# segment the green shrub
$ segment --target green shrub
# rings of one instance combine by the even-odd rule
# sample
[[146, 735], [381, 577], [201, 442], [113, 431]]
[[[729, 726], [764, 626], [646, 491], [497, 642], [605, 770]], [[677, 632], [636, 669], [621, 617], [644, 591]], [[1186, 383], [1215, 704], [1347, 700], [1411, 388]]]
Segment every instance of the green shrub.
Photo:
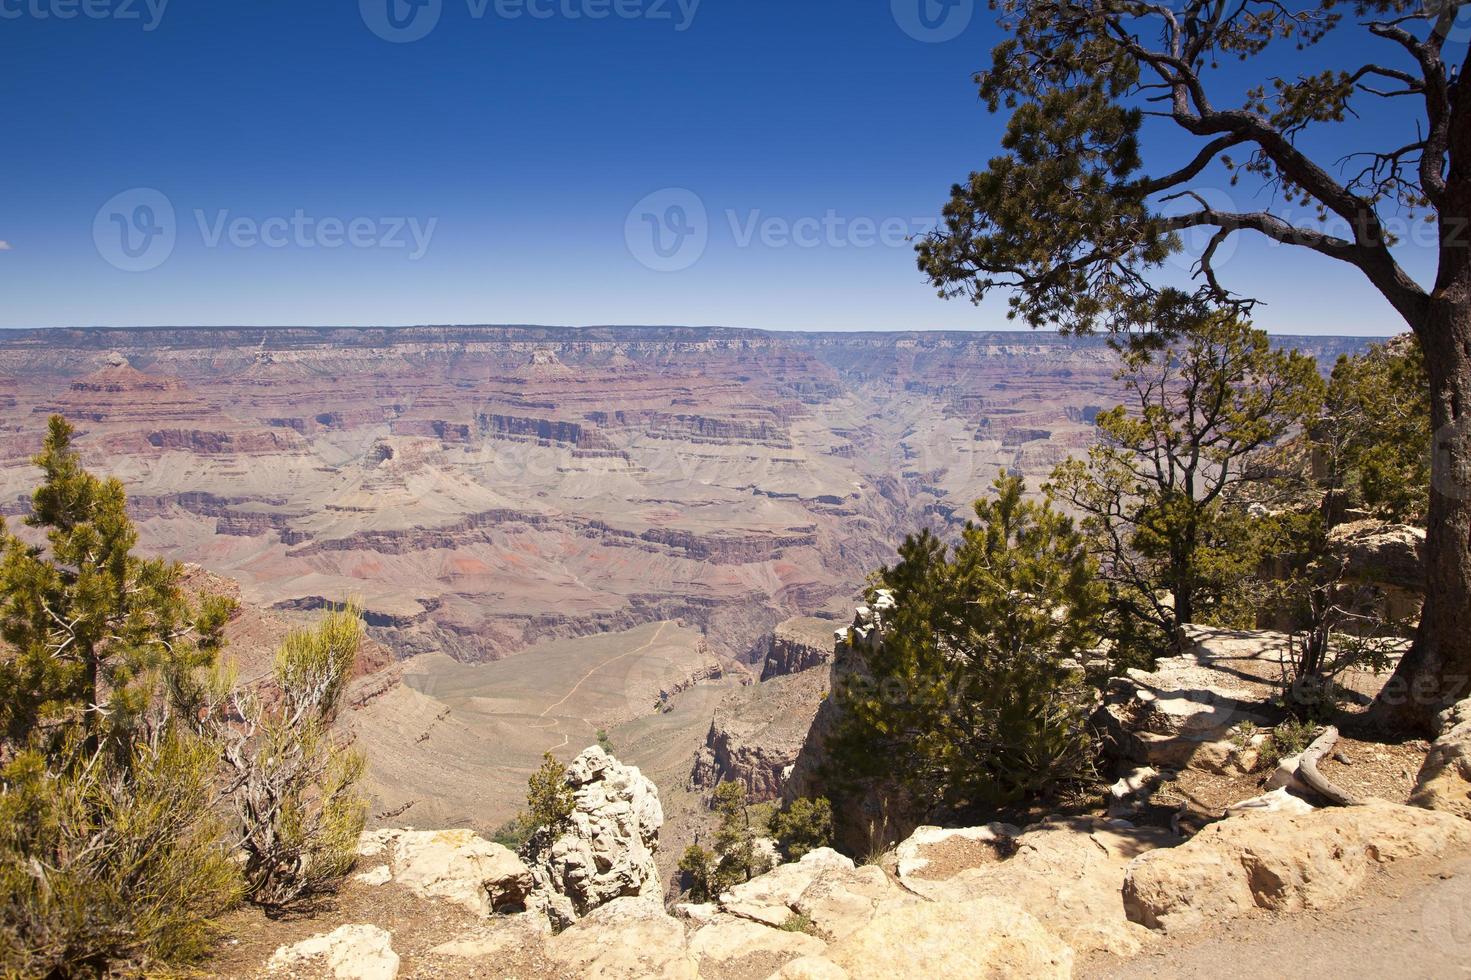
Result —
[[491, 835], [492, 841], [519, 853], [524, 849], [537, 828], [527, 811], [523, 810], [497, 828]]
[[0, 945], [0, 975], [78, 977], [108, 972], [145, 973], [198, 960], [208, 952], [214, 936], [209, 921], [239, 900], [240, 881], [215, 804], [216, 747], [188, 732], [174, 731], [133, 745], [127, 767], [112, 767], [83, 752], [80, 738], [55, 755], [25, 749], [0, 771]]
[[813, 935], [817, 934], [815, 923], [809, 916], [799, 913], [793, 913], [778, 927], [783, 931]]
[[247, 899], [276, 915], [332, 892], [355, 865], [357, 843], [366, 821], [367, 802], [355, 789], [366, 767], [366, 758], [335, 738], [330, 725], [340, 706], [362, 639], [362, 626], [356, 608], [327, 613], [314, 630], [291, 633], [276, 654], [274, 676], [280, 697], [269, 708], [255, 693], [235, 690], [230, 695], [233, 712], [215, 715], [218, 736], [225, 746], [224, 757], [235, 779], [231, 795], [237, 816]]
[[678, 867], [684, 878], [684, 886], [692, 902], [703, 903], [711, 900], [720, 892], [715, 875], [717, 857], [705, 848], [693, 843], [686, 849], [679, 862]]
[[67, 977], [108, 971], [152, 972], [195, 960], [209, 948], [209, 921], [236, 901], [240, 886], [216, 807], [218, 745], [194, 730], [208, 694], [206, 673], [215, 660], [231, 605], [218, 599], [192, 606], [182, 594], [179, 566], [131, 554], [137, 539], [121, 484], [86, 473], [71, 446], [72, 428], [54, 416], [37, 463], [44, 475], [26, 523], [44, 533], [45, 545], [34, 548], [0, 526], [0, 965], [6, 975]]
[[766, 830], [759, 811], [749, 803], [745, 786], [741, 782], [730, 781], [717, 785], [712, 802], [720, 820], [714, 841], [716, 853], [720, 859], [715, 873], [722, 890], [730, 884], [746, 881], [767, 870], [758, 853], [757, 842]]
[[[182, 593], [180, 566], [131, 554], [137, 539], [121, 484], [86, 473], [71, 446], [72, 428], [54, 416], [37, 464], [45, 474], [26, 523], [44, 532], [45, 546], [28, 546], [0, 522], [0, 976], [63, 976], [172, 973], [205, 955], [213, 942], [211, 921], [245, 895], [273, 909], [295, 896], [329, 889], [351, 866], [366, 806], [351, 790], [363, 767], [362, 757], [338, 747], [329, 732], [362, 631], [352, 612], [329, 615], [319, 630], [290, 638], [278, 658], [271, 709], [215, 669], [232, 603], [215, 597], [192, 605]], [[236, 822], [231, 827], [224, 796], [234, 803]]]
[[812, 850], [830, 846], [832, 839], [832, 810], [830, 801], [825, 798], [800, 798], [795, 800], [784, 810], [775, 814], [771, 822], [771, 830], [784, 856], [789, 860], [799, 860]]
[[546, 829], [554, 834], [560, 831], [575, 809], [575, 795], [566, 781], [567, 769], [549, 752], [545, 752], [541, 767], [529, 778], [527, 799], [529, 819], [533, 827]]
[[1105, 598], [1081, 535], [1070, 520], [1047, 504], [1025, 500], [1023, 480], [1003, 474], [996, 482], [998, 498], [975, 503], [976, 521], [967, 525], [954, 552], [926, 531], [905, 541], [899, 564], [878, 574], [879, 584], [891, 593], [894, 605], [885, 618], [884, 641], [865, 654], [868, 672], [851, 674], [834, 693], [844, 707], [830, 742], [829, 786], [845, 795], [873, 783], [899, 783], [923, 815], [941, 812], [966, 818], [1093, 778], [1094, 745], [1085, 722], [1093, 704], [1080, 667], [1098, 645]]
[[1302, 754], [1312, 743], [1319, 726], [1309, 722], [1290, 720], [1275, 727], [1263, 744], [1260, 755], [1259, 768], [1274, 768], [1283, 760]]

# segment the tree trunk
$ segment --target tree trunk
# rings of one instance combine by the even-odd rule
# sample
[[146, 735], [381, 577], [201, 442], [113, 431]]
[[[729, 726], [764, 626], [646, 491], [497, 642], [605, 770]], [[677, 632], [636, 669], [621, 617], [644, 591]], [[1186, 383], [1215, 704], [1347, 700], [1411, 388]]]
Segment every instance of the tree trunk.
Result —
[[1426, 595], [1420, 626], [1411, 649], [1376, 702], [1372, 717], [1388, 727], [1430, 735], [1437, 712], [1471, 695], [1471, 263], [1464, 241], [1453, 261], [1459, 268], [1447, 269], [1445, 263], [1424, 324], [1417, 331], [1425, 356], [1431, 388], [1433, 459], [1426, 547]]

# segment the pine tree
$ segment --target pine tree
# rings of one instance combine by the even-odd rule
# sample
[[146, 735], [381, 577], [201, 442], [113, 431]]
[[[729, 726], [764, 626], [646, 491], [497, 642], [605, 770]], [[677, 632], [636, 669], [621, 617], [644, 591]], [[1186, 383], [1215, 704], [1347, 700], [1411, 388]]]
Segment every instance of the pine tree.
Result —
[[547, 829], [555, 836], [563, 827], [574, 811], [576, 803], [573, 791], [566, 781], [567, 768], [549, 752], [545, 752], [541, 767], [529, 778], [527, 802], [529, 821], [533, 827]]
[[1231, 600], [1244, 577], [1254, 574], [1262, 554], [1250, 545], [1253, 533], [1244, 488], [1265, 475], [1266, 455], [1280, 440], [1312, 418], [1321, 402], [1323, 385], [1312, 357], [1273, 349], [1268, 336], [1233, 315], [1214, 315], [1194, 324], [1157, 351], [1135, 347], [1124, 352], [1124, 365], [1119, 374], [1130, 401], [1098, 415], [1098, 441], [1085, 460], [1070, 460], [1055, 469], [1045, 490], [1082, 517], [1090, 545], [1127, 632], [1138, 622], [1155, 630], [1156, 646], [1163, 646], [1181, 623], [1229, 621]]
[[212, 599], [192, 607], [181, 592], [179, 566], [132, 555], [136, 539], [120, 483], [87, 474], [71, 446], [72, 428], [54, 416], [37, 463], [44, 473], [27, 525], [44, 533], [45, 545], [29, 546], [0, 523], [0, 845], [0, 974], [88, 976], [124, 963], [137, 972], [197, 958], [209, 948], [209, 919], [237, 900], [239, 884], [216, 808], [218, 748], [196, 731], [210, 668], [220, 647], [230, 604]]
[[[1376, 721], [1431, 732], [1438, 712], [1471, 693], [1471, 394], [1471, 94], [1471, 50], [1457, 34], [1468, 2], [1281, 0], [1147, 4], [1110, 0], [997, 0], [1003, 36], [975, 81], [985, 106], [1008, 116], [1000, 152], [952, 187], [942, 228], [919, 244], [919, 264], [943, 296], [981, 300], [997, 291], [1007, 293], [1012, 313], [1031, 325], [1074, 331], [1169, 332], [1207, 307], [1250, 313], [1249, 278], [1231, 284], [1226, 258], [1241, 236], [1261, 238], [1373, 287], [1414, 333], [1424, 357], [1432, 471], [1426, 510], [1427, 595], [1416, 640], [1375, 702]], [[1437, 268], [1417, 279], [1396, 247], [1407, 228], [1424, 228], [1432, 235]], [[1157, 271], [1187, 247], [1186, 234], [1201, 235], [1193, 255], [1195, 287], [1187, 292]], [[1165, 134], [1177, 144], [1148, 156], [1144, 147]], [[1254, 74], [1265, 82], [1242, 90], [1241, 79]]]
[[833, 693], [845, 709], [830, 743], [833, 775], [848, 786], [874, 779], [898, 779], [924, 809], [970, 814], [1033, 797], [1089, 777], [1092, 747], [1084, 722], [1090, 704], [1079, 665], [1096, 645], [1105, 594], [1074, 522], [1045, 503], [1028, 501], [1022, 478], [1002, 474], [995, 483], [997, 499], [976, 501], [974, 522], [968, 523], [954, 552], [926, 531], [905, 540], [898, 565], [880, 571], [877, 584], [890, 591], [896, 606], [887, 618], [884, 642], [866, 658], [870, 676]]

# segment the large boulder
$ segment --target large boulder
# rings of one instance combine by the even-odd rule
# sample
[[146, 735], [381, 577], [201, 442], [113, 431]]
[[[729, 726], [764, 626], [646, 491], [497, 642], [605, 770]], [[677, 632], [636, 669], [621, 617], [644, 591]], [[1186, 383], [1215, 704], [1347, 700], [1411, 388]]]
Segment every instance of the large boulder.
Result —
[[1328, 547], [1344, 564], [1345, 575], [1354, 580], [1401, 588], [1412, 592], [1423, 593], [1425, 582], [1424, 554], [1426, 535], [1424, 529], [1369, 519], [1354, 521], [1337, 525], [1328, 532]]
[[1074, 952], [1025, 911], [997, 899], [985, 898], [966, 902], [897, 902], [880, 904], [870, 924], [830, 949], [825, 958], [855, 980], [893, 980], [897, 977], [923, 977], [929, 980], [977, 980], [981, 978], [1071, 978]]
[[588, 980], [695, 980], [699, 975], [698, 964], [688, 949], [684, 927], [680, 921], [666, 914], [660, 902], [655, 897], [629, 897], [615, 899], [595, 910], [547, 942], [546, 953], [551, 960], [567, 968], [571, 975]]
[[1432, 746], [1418, 777], [1417, 785], [1410, 802], [1415, 805], [1453, 814], [1471, 820], [1471, 700], [1465, 700], [1441, 717], [1441, 735]]
[[360, 857], [386, 857], [389, 862], [360, 876], [367, 883], [395, 882], [423, 898], [449, 900], [481, 915], [523, 911], [532, 885], [531, 872], [514, 853], [467, 830], [428, 831], [382, 830], [365, 833], [358, 844]]
[[770, 872], [734, 886], [719, 896], [719, 906], [728, 913], [775, 927], [783, 926], [793, 915], [793, 906], [806, 890], [822, 876], [833, 873], [853, 872], [856, 868], [852, 860], [829, 848], [820, 848], [807, 853], [799, 861], [778, 866]]
[[538, 841], [530, 858], [534, 892], [530, 903], [544, 912], [555, 926], [563, 928], [602, 905], [619, 898], [661, 894], [662, 887], [655, 859], [663, 813], [656, 786], [635, 767], [625, 765], [596, 745], [582, 752], [568, 767], [566, 781], [573, 792], [576, 808], [559, 836]]
[[1220, 772], [1247, 769], [1255, 760], [1249, 746], [1236, 744], [1232, 731], [1245, 722], [1268, 728], [1272, 723], [1255, 709], [1276, 692], [1264, 678], [1279, 677], [1281, 653], [1289, 641], [1284, 634], [1187, 626], [1181, 630], [1188, 650], [1180, 656], [1158, 660], [1154, 673], [1133, 669], [1108, 681], [1103, 700], [1092, 721], [1112, 755], [1130, 765], [1178, 770], [1191, 767]]
[[922, 828], [899, 848], [898, 877], [908, 891], [935, 901], [968, 901], [983, 898], [1003, 899], [1023, 909], [1079, 953], [1104, 951], [1125, 957], [1137, 953], [1149, 938], [1148, 929], [1129, 921], [1118, 898], [1131, 863], [1138, 855], [1176, 842], [1166, 831], [1134, 827], [1125, 821], [1088, 818], [1051, 818], [1024, 831], [1002, 824], [957, 830]]
[[1354, 892], [1374, 865], [1419, 856], [1436, 856], [1471, 842], [1471, 825], [1453, 816], [1412, 807], [1378, 802], [1362, 806], [1320, 810], [1309, 814], [1251, 813], [1210, 825], [1184, 845], [1143, 854], [1130, 866], [1123, 888], [1124, 905], [1130, 920], [1174, 934], [1236, 917], [1256, 908], [1283, 912], [1332, 908]]
[[322, 975], [339, 980], [394, 980], [398, 976], [400, 960], [391, 945], [391, 935], [385, 930], [372, 924], [350, 924], [277, 949], [268, 963], [267, 972], [287, 971], [296, 975], [305, 967], [317, 965]]

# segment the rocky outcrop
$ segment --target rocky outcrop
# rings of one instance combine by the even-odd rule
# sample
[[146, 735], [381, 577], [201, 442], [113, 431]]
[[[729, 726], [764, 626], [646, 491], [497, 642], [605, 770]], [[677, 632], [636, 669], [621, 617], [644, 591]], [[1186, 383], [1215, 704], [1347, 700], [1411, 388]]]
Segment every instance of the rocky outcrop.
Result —
[[751, 880], [734, 886], [719, 896], [719, 907], [727, 913], [780, 928], [794, 914], [796, 905], [809, 887], [821, 877], [854, 872], [854, 861], [829, 848], [820, 848], [810, 852], [797, 862], [781, 865]]
[[827, 691], [827, 672], [819, 669], [780, 677], [735, 690], [717, 707], [703, 748], [697, 753], [691, 774], [691, 786], [708, 792], [724, 781], [736, 781], [745, 786], [752, 801], [768, 801], [780, 798], [783, 779], [798, 757], [813, 719]]
[[828, 664], [832, 661], [834, 648], [834, 624], [828, 620], [811, 617], [796, 617], [780, 623], [763, 644], [761, 680], [765, 681], [775, 677], [790, 675]]
[[391, 946], [391, 934], [376, 925], [354, 924], [341, 926], [331, 932], [314, 936], [294, 944], [277, 949], [267, 965], [267, 973], [286, 971], [295, 977], [303, 967], [318, 965], [322, 975], [339, 980], [395, 980], [399, 973], [400, 958]]
[[1349, 522], [1335, 526], [1328, 533], [1329, 548], [1343, 562], [1346, 575], [1356, 580], [1394, 586], [1423, 593], [1425, 572], [1424, 555], [1426, 532], [1420, 528], [1369, 519]]
[[1208, 922], [1225, 921], [1257, 908], [1280, 912], [1331, 908], [1356, 891], [1374, 865], [1420, 856], [1437, 856], [1471, 843], [1471, 825], [1447, 814], [1383, 802], [1354, 807], [1327, 809], [1297, 816], [1283, 813], [1248, 814], [1208, 826], [1188, 842], [1172, 849], [1152, 851], [1137, 858], [1129, 869], [1122, 891], [1124, 906], [1131, 921], [1171, 933], [1189, 932]]
[[566, 780], [575, 797], [575, 809], [559, 836], [534, 842], [530, 860], [534, 891], [530, 905], [546, 914], [555, 926], [566, 927], [595, 909], [619, 898], [660, 895], [662, 887], [654, 857], [664, 816], [656, 787], [634, 767], [626, 766], [596, 745], [582, 752], [567, 768]]
[[1342, 564], [1346, 582], [1370, 588], [1376, 597], [1377, 612], [1388, 620], [1403, 621], [1418, 618], [1425, 588], [1424, 554], [1426, 534], [1424, 529], [1369, 519], [1353, 521], [1332, 527], [1328, 535], [1328, 547]]
[[1189, 625], [1183, 630], [1189, 650], [1183, 655], [1158, 661], [1154, 673], [1133, 669], [1108, 681], [1102, 704], [1091, 720], [1111, 756], [1141, 766], [1179, 770], [1192, 766], [1217, 772], [1246, 771], [1256, 761], [1249, 745], [1237, 745], [1230, 734], [1244, 722], [1270, 728], [1270, 721], [1252, 710], [1272, 695], [1272, 686], [1252, 678], [1277, 676], [1280, 654], [1288, 638], [1276, 633], [1235, 631]]
[[1149, 931], [1129, 921], [1118, 898], [1132, 861], [1141, 854], [1176, 844], [1176, 839], [1166, 831], [1136, 827], [1126, 821], [1089, 818], [1053, 818], [1022, 830], [1002, 824], [960, 829], [921, 828], [898, 848], [897, 874], [905, 889], [933, 901], [966, 901], [984, 898], [1001, 899], [1019, 906], [1080, 954], [1101, 951], [1129, 957], [1149, 941]]
[[1440, 736], [1432, 746], [1418, 777], [1416, 788], [1410, 802], [1415, 805], [1471, 819], [1471, 700], [1465, 700], [1441, 716]]
[[851, 626], [837, 637], [830, 673], [830, 692], [821, 705], [782, 790], [783, 799], [827, 796], [833, 803], [835, 840], [850, 853], [869, 853], [899, 842], [925, 821], [925, 817], [897, 784], [869, 784], [856, 794], [848, 793], [827, 778], [825, 771], [828, 766], [828, 740], [842, 722], [850, 694], [871, 689], [872, 676], [866, 663], [883, 641], [886, 619], [895, 607], [892, 593], [879, 589], [871, 603], [857, 607]]
[[973, 901], [920, 904], [905, 902], [879, 904], [869, 925], [833, 948], [825, 958], [843, 970], [851, 980], [890, 980], [902, 976], [952, 980], [979, 978], [1071, 978], [1073, 970], [1074, 952], [1028, 913], [1002, 900], [986, 898]]
[[385, 857], [388, 863], [370, 881], [384, 883], [391, 880], [423, 898], [449, 900], [483, 916], [523, 911], [532, 885], [531, 873], [516, 855], [503, 846], [478, 837], [469, 830], [438, 831], [384, 830], [366, 832], [359, 843], [358, 854], [365, 858]]
[[547, 945], [548, 957], [578, 977], [617, 979], [656, 978], [663, 980], [696, 980], [699, 968], [689, 951], [684, 927], [679, 921], [667, 915], [657, 898], [622, 897], [610, 901], [550, 940]]

